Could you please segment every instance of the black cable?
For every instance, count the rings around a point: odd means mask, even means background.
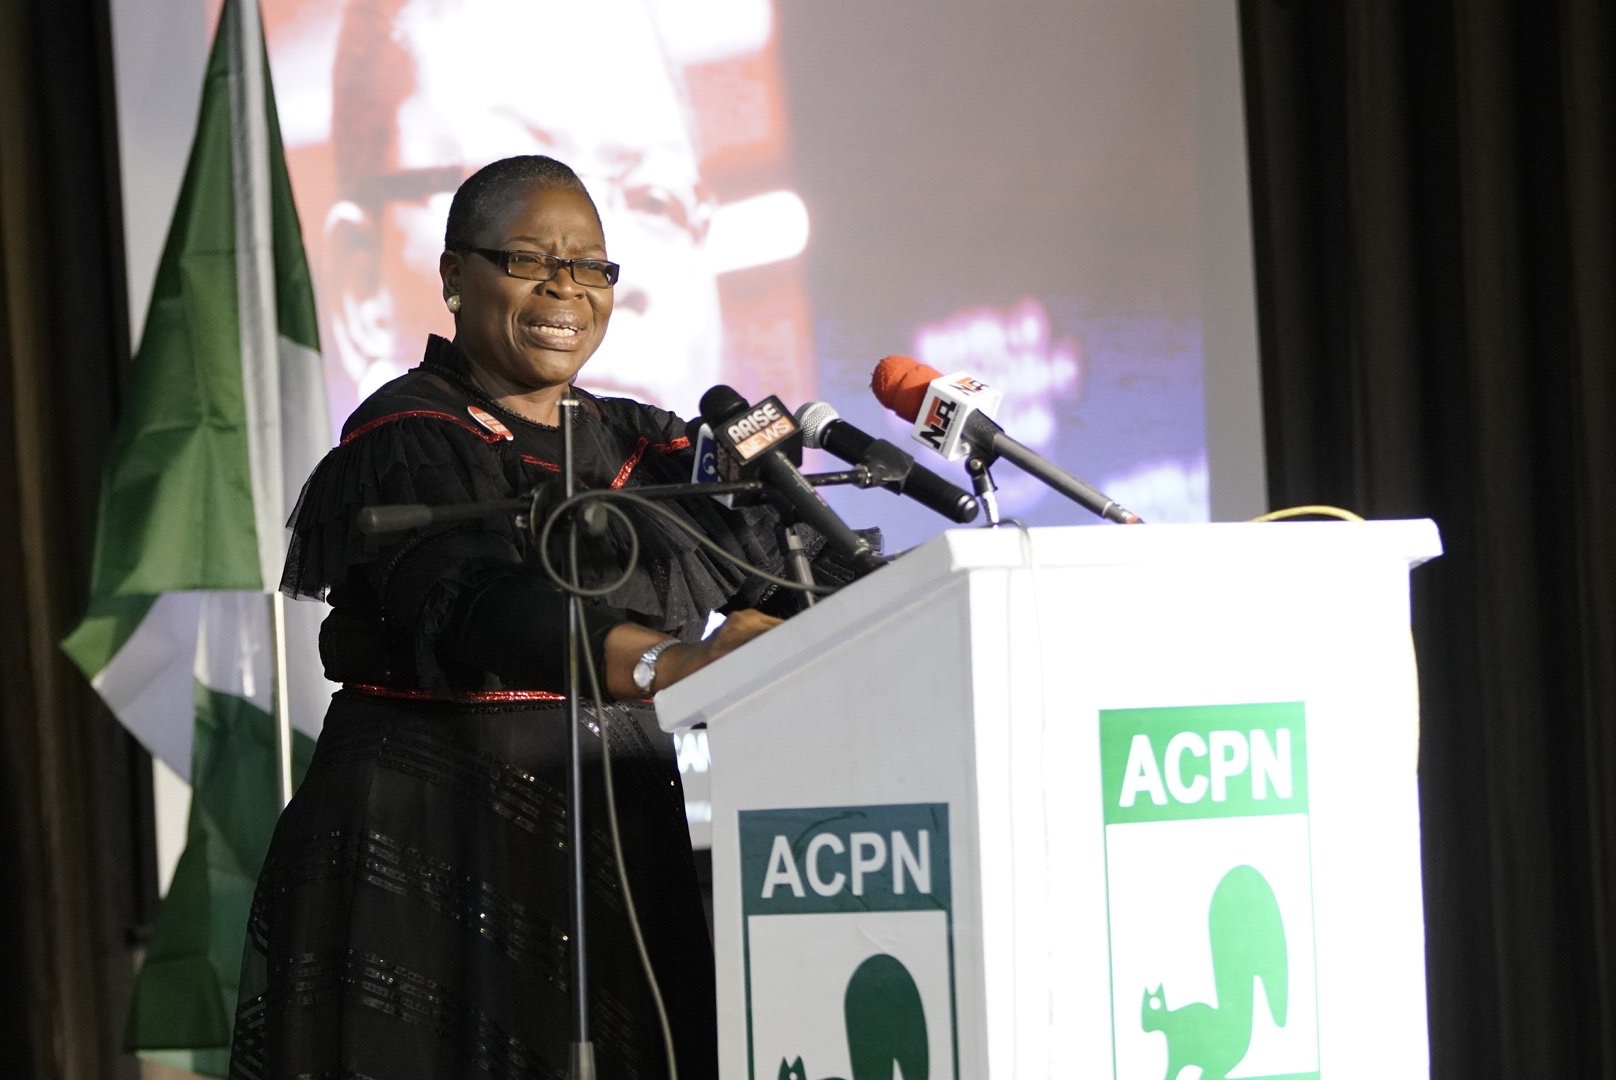
[[[608,710],[591,650],[583,647],[582,653],[594,703],[601,742],[607,813],[607,824],[617,870],[617,875],[632,936],[653,1000],[660,1025],[670,1080],[677,1080],[677,1068],[672,1031],[664,1000],[643,935],[643,931],[629,881],[615,802],[614,768],[611,754]],[[580,609],[579,622],[584,641],[589,640],[585,614]],[[571,555],[576,560],[576,534]]]
[[[753,565],[723,548],[682,518],[651,500],[626,491],[596,490],[579,492],[558,503],[540,529],[537,544],[541,564],[554,582],[565,591],[581,597],[596,598],[609,595],[628,581],[637,563],[640,546],[631,518],[619,507],[612,505],[612,501],[627,501],[662,516],[709,551],[747,573],[768,583],[787,588],[827,595],[837,592],[837,586],[807,585],[789,578],[781,577]],[[548,547],[552,531],[565,512],[591,499],[600,500],[603,509],[619,515],[628,527],[632,543],[623,574],[607,585],[593,588],[575,587],[557,571],[550,557]]]
[[[628,581],[638,563],[641,546],[633,520],[615,501],[628,501],[663,517],[711,553],[767,583],[815,594],[831,594],[836,587],[808,584],[772,574],[723,548],[682,518],[655,502],[634,493],[614,490],[595,490],[571,494],[554,507],[538,531],[537,544],[541,565],[559,588],[577,598],[599,598],[615,591]],[[677,1080],[677,1067],[670,1021],[644,936],[629,880],[615,801],[614,767],[611,754],[609,712],[589,641],[586,614],[580,605],[574,608],[577,657],[582,660],[590,686],[601,741],[608,830],[632,936],[657,1011],[670,1079]],[[550,559],[549,546],[554,527],[571,511],[579,508],[594,499],[606,513],[618,515],[628,530],[630,545],[621,575],[607,585],[587,588],[581,584],[576,527],[568,534],[568,559],[571,575],[563,575]],[[537,491],[527,515],[530,529],[536,516]]]

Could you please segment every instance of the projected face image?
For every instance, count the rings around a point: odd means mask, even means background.
[[[416,363],[427,331],[446,332],[436,279],[445,218],[453,188],[469,173],[497,157],[544,153],[570,164],[587,184],[599,207],[610,256],[623,266],[611,333],[577,380],[588,389],[666,404],[685,405],[718,379],[721,340],[716,279],[701,257],[708,213],[684,106],[645,7],[634,0],[609,0],[574,6],[525,0],[359,0],[347,12],[336,65],[333,133],[342,201],[328,217],[328,246],[342,295],[336,317],[340,361],[360,397]]]
[[[583,388],[644,399],[692,416],[703,391],[722,381],[752,400],[772,392],[793,405],[825,397],[851,421],[903,436],[868,393],[867,376],[879,356],[907,352],[942,372],[966,371],[1004,391],[1000,423],[1024,443],[1157,520],[1204,519],[1203,267],[1195,129],[1200,5],[1113,5],[1097,0],[1020,8],[1012,19],[952,14],[921,44],[910,31],[929,5],[897,0],[876,19],[856,5],[794,5],[748,0],[693,6],[673,0],[354,0],[269,0],[267,37],[275,62],[290,164],[314,263],[333,420],[339,424],[366,393],[417,363],[426,334],[452,332],[436,274],[450,193],[474,169],[509,154],[549,153],[576,168],[599,205],[609,257],[623,265],[611,332],[577,378]],[[1009,466],[994,470],[1006,512],[1036,523],[1071,524],[1083,513]],[[899,543],[918,543],[941,527],[919,509],[852,492],[847,513],[879,521]],[[1094,62],[1074,67],[1046,43],[1076,37],[1095,42]],[[990,106],[1010,87],[1038,109],[1010,118]],[[1177,56],[1171,75],[1145,74],[1131,56]],[[974,251],[971,274],[956,273],[960,249]],[[1013,78],[991,57],[1022,56]]]

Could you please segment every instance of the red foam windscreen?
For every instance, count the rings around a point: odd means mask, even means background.
[[[940,376],[940,372],[928,365],[909,357],[889,354],[878,363],[872,375],[871,388],[874,395],[881,404],[904,419],[912,421],[916,418],[930,382]]]

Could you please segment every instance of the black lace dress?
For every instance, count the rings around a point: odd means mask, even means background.
[[[339,682],[308,774],[278,824],[251,909],[230,1071],[233,1078],[565,1078],[572,1042],[566,706],[561,699],[566,601],[532,559],[530,537],[505,521],[436,526],[377,540],[353,529],[354,512],[362,506],[395,503],[439,504],[514,497],[557,478],[560,432],[508,414],[478,392],[456,347],[434,337],[422,365],[367,399],[307,484],[297,510],[283,592],[331,600],[320,644],[328,678]],[[673,749],[647,704],[609,706],[607,722],[628,877],[675,1035],[681,1077],[700,1080],[717,1076],[713,961],[689,843]],[[660,1029],[629,930],[606,826],[598,718],[592,713],[584,770],[591,1024],[600,1077],[619,1080],[666,1076]],[[596,665],[607,628],[625,618],[693,639],[713,609],[752,606],[764,599],[764,588],[653,515],[631,511],[640,546],[638,567],[621,589],[584,607]],[[676,416],[635,402],[582,396],[575,441],[581,485],[625,487],[688,480],[692,458]],[[706,499],[682,502],[679,512],[705,534],[755,564],[780,567],[773,515],[765,510],[732,511]],[[614,517],[605,538],[588,545],[586,579],[613,577],[628,545],[628,529]]]

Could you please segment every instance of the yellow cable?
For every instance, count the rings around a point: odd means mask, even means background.
[[[1304,516],[1326,516],[1354,522],[1365,522],[1364,518],[1354,512],[1336,507],[1321,505],[1306,505],[1275,510],[1252,519],[1256,522],[1275,521]]]

